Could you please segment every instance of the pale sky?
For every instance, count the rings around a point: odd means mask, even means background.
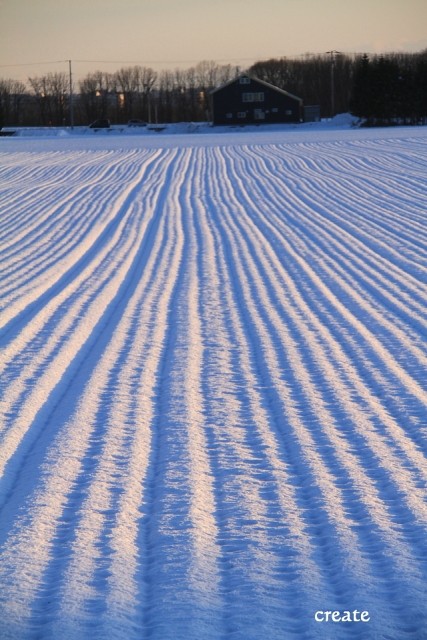
[[[0,0],[0,77],[26,80],[29,75],[42,75],[49,71],[68,71],[66,63],[42,65],[37,63],[72,60],[75,79],[83,77],[87,72],[99,69],[114,71],[131,63],[162,69],[186,68],[204,60],[248,66],[255,61],[271,57],[294,56],[306,53],[322,53],[333,49],[348,53],[359,52],[419,51],[427,47],[427,0]]]

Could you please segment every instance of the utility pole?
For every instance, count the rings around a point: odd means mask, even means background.
[[[73,94],[72,73],[72,61],[68,59],[69,67],[69,100],[70,122],[70,128],[73,129],[74,127],[74,111]]]
[[[335,85],[334,74],[335,60],[335,56],[340,54],[340,52],[335,50],[330,51],[326,52],[330,56],[331,64],[331,83],[330,81],[331,87],[331,118],[333,118],[335,114]]]

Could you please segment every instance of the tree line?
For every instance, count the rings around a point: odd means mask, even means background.
[[[212,89],[233,79],[240,71],[239,67],[228,65],[219,65],[214,62],[204,61],[188,69],[165,70],[158,73],[151,68],[139,66],[124,67],[113,73],[98,71],[88,74],[73,89],[73,124],[84,125],[99,119],[109,119],[112,123],[122,124],[134,119],[150,122],[207,121],[210,117],[209,93]],[[9,79],[0,79],[0,125],[30,126],[34,125],[51,126],[61,126],[70,124],[70,81],[67,72],[56,72],[28,79],[28,86],[21,82]]]
[[[364,119],[366,124],[379,125],[396,123],[411,124],[425,124],[427,120],[427,50],[422,53],[411,56],[406,55],[378,56],[371,60],[366,55],[358,60],[354,70],[353,89],[350,108],[355,115]]]
[[[320,55],[306,55],[295,59],[283,57],[259,61],[244,71],[302,98],[305,105],[319,105],[321,117],[329,117],[337,113],[350,112],[364,120],[367,124],[422,123],[427,122],[427,50],[410,54],[397,53],[370,56],[341,54],[335,51]],[[231,80],[243,71],[238,67],[205,61],[187,69],[157,72],[150,68],[142,66],[125,67],[113,73],[98,71],[90,73],[73,88],[73,123],[83,125],[98,119],[107,119],[119,124],[134,119],[151,122],[207,121],[211,119],[209,95],[213,89]],[[70,124],[70,88],[69,75],[63,71],[29,78],[27,84],[11,79],[0,79],[0,126],[61,126]]]
[[[365,55],[343,55],[333,51],[327,54],[299,59],[291,59],[283,58],[257,62],[249,69],[250,73],[292,93],[303,99],[304,105],[320,105],[321,117],[350,112],[363,120],[367,125],[408,124],[427,123],[427,50],[415,54],[395,53],[371,56]]]

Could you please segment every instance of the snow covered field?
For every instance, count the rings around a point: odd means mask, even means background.
[[[0,434],[0,638],[16,640],[286,640],[337,639],[420,640],[427,638],[426,431],[426,292],[427,128],[368,130],[316,127],[176,135],[65,135],[55,138],[11,138],[0,140],[1,429]],[[368,611],[366,622],[326,621],[318,611]]]

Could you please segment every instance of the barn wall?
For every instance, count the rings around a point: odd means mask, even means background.
[[[285,123],[300,122],[302,115],[301,101],[278,91],[252,79],[248,84],[241,84],[238,79],[234,82],[225,86],[212,94],[213,123],[217,125],[236,124],[240,125],[258,123]],[[263,94],[264,101],[247,102],[243,100],[243,94]]]

